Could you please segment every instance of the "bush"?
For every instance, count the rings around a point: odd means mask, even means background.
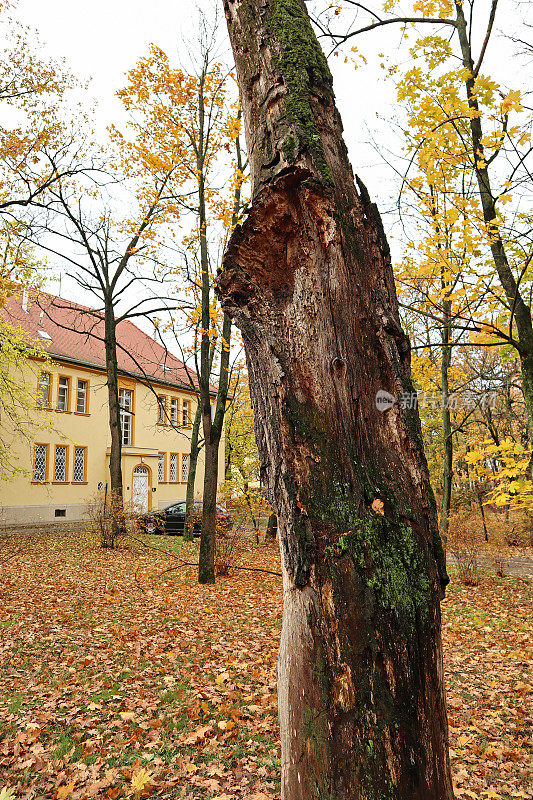
[[[450,517],[450,521],[447,548],[454,558],[457,566],[459,580],[468,585],[477,585],[479,576],[480,557],[482,556],[484,548],[484,533],[481,519],[476,517],[469,508],[454,512]]]
[[[266,533],[267,523],[271,510],[266,500],[262,489],[258,487],[251,487],[245,482],[234,480],[226,480],[220,489],[219,497],[233,517],[234,521],[234,526],[242,530],[242,532],[253,530],[256,542],[259,543],[260,536]]]
[[[512,547],[529,547],[533,546],[533,511],[524,509],[510,513],[506,521],[505,538],[507,544]]]
[[[229,531],[225,528],[221,532],[217,523],[216,540],[215,565],[216,576],[227,576],[246,546],[246,538],[239,527],[234,527]]]
[[[97,494],[89,502],[86,515],[92,527],[99,539],[100,545],[105,548],[115,549],[122,542],[136,522],[138,515],[125,510],[121,494],[115,491],[97,492]]]

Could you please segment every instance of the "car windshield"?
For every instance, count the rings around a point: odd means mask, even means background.
[[[164,510],[168,513],[177,513],[181,512],[185,510],[185,505],[184,501],[179,503],[175,504],[168,507]]]
[[[184,512],[186,507],[186,501],[181,501],[177,503],[170,506],[166,507],[165,511],[168,513],[175,513]],[[222,505],[217,504],[216,506],[217,512],[226,514],[226,510]],[[196,500],[194,502],[195,507],[202,509],[202,501]]]

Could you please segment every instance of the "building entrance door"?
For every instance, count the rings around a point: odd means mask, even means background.
[[[136,466],[133,471],[132,492],[132,498],[133,510],[137,513],[146,513],[148,510],[149,484],[149,471],[147,467],[143,466]]]

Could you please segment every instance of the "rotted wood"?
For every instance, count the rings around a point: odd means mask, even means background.
[[[329,72],[301,0],[223,0],[237,69],[253,183],[253,201],[247,218],[232,234],[217,283],[222,304],[241,330],[246,351],[262,478],[277,517],[284,579],[283,623],[278,672],[279,709],[282,744],[282,794],[283,800],[404,798],[411,800],[452,800],[440,633],[440,604],[447,578],[416,408],[400,401],[412,393],[409,342],[401,328],[389,250],[379,214],[362,182],[352,176]]]

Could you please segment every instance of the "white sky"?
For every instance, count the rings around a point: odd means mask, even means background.
[[[71,0],[19,0],[17,17],[37,30],[45,46],[45,52],[55,57],[65,57],[67,64],[76,75],[83,79],[91,79],[90,94],[98,100],[98,122],[103,128],[120,114],[121,108],[113,93],[124,84],[124,74],[147,49],[149,42],[155,42],[172,56],[187,57],[181,40],[194,42],[198,7],[211,14],[218,6],[221,35],[225,37],[225,21],[223,17],[221,0],[153,0],[148,4],[143,0],[94,0],[89,4],[76,3]],[[359,129],[363,121],[370,122],[377,110],[384,111],[390,104],[392,97],[390,88],[385,86],[379,70],[370,67],[355,72],[352,66],[344,66],[340,58],[332,60],[336,76],[335,86],[355,167],[358,160],[354,155],[357,142],[365,138],[365,132]],[[227,40],[220,53],[231,63],[231,56]],[[369,40],[369,50],[375,49]]]
[[[211,17],[216,7],[220,15],[221,54],[231,64],[231,55],[225,33],[222,0],[147,0],[93,0],[89,3],[79,3],[72,0],[19,0],[17,18],[35,28],[45,45],[44,54],[65,58],[71,71],[83,79],[91,79],[89,94],[97,100],[97,128],[101,137],[105,136],[106,125],[120,118],[122,110],[114,92],[124,84],[124,75],[146,51],[149,43],[154,42],[179,60],[187,57],[184,42],[195,42],[199,6]],[[345,137],[354,171],[360,175],[383,212],[392,206],[395,185],[392,171],[384,165],[380,156],[367,144],[370,128],[383,151],[398,149],[398,143],[386,122],[378,122],[377,115],[391,120],[395,112],[392,86],[383,80],[378,53],[387,51],[395,59],[398,45],[398,30],[392,27],[359,37],[358,45],[368,58],[368,65],[357,70],[350,64],[344,66],[342,57],[330,58],[338,104],[345,127]],[[509,83],[514,88],[523,88],[527,76],[516,60],[510,59],[511,45],[496,32],[487,52],[487,66],[500,81]],[[517,11],[517,0],[500,0],[498,24],[517,26],[521,15]],[[476,12],[485,23],[491,0],[477,0]],[[521,9],[527,14],[527,5],[522,2]],[[405,42],[399,52],[406,54]],[[389,227],[387,216],[384,224]]]

